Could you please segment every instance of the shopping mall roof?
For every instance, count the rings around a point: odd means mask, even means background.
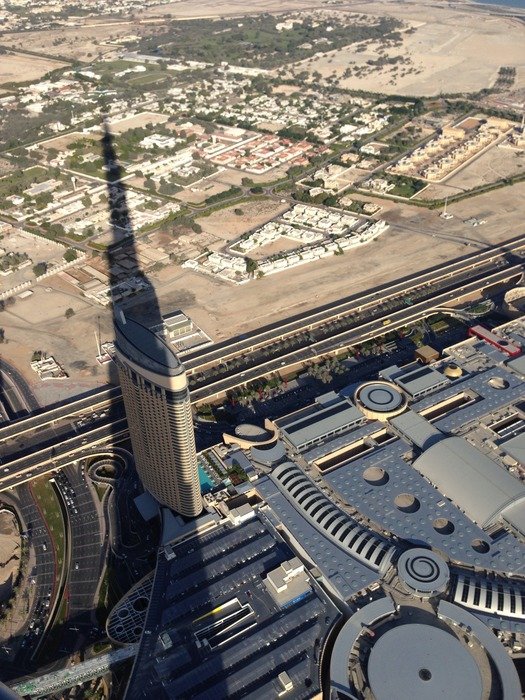
[[[376,700],[391,700],[395,698],[418,698],[418,700],[436,700],[443,697],[458,698],[465,700],[479,700],[482,696],[482,680],[479,668],[468,648],[464,646],[449,632],[427,624],[405,624],[393,628],[384,633],[372,647],[367,668],[371,688]]]
[[[314,443],[348,428],[358,425],[366,420],[360,410],[349,401],[345,400],[340,400],[313,412],[309,415],[292,422],[288,422],[284,425],[280,423],[281,430],[289,442],[298,449]]]
[[[483,526],[487,526],[494,522],[505,508],[521,501],[520,511],[525,510],[525,486],[498,464],[461,438],[454,436],[445,439],[431,446],[414,461],[413,465],[421,474],[432,482],[441,492],[452,500],[475,522]]]

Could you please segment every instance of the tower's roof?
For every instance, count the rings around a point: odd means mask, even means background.
[[[183,366],[175,353],[167,343],[148,328],[140,323],[117,313],[115,317],[115,342],[118,350],[130,360],[143,368],[164,376],[174,376],[184,372]]]

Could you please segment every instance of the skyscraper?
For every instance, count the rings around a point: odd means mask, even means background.
[[[115,316],[115,339],[116,359],[137,471],[145,487],[159,502],[188,517],[200,515],[202,507],[191,406],[186,375],[183,366],[170,346],[144,325],[117,312]]]

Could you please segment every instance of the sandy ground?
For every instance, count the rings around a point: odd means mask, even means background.
[[[261,200],[253,202],[246,202],[235,206],[220,210],[207,217],[201,217],[196,220],[202,227],[204,232],[214,236],[221,245],[233,240],[242,234],[264,224],[290,208],[288,203],[277,203],[273,200]],[[241,209],[244,213],[240,216],[234,213],[234,209]]]
[[[112,122],[111,127],[112,132],[117,133],[122,133],[130,129],[144,127],[150,124],[155,124],[164,123],[169,120],[169,115],[160,114],[152,112],[145,112],[132,117]]]
[[[269,12],[282,12],[290,10],[298,10],[313,7],[319,7],[319,0],[250,0],[249,6],[245,0],[228,0],[218,3],[213,0],[179,0],[154,8],[146,8],[142,16],[152,16],[160,13],[182,18],[211,17],[231,15],[242,15]]]
[[[21,54],[7,54],[0,57],[0,84],[11,82],[20,82],[38,79],[50,71],[56,69],[66,66],[67,64],[63,62]],[[21,48],[30,44],[20,44]]]
[[[464,246],[468,241],[494,245],[517,235],[515,223],[525,217],[525,182],[449,206],[454,218],[448,221],[440,219],[437,211],[429,211],[368,196],[365,200],[378,202],[383,208],[381,214],[391,225],[390,229],[376,241],[355,250],[248,283],[239,287],[175,266],[167,267],[152,278],[163,314],[181,308],[216,341],[341,298],[473,252],[474,248]],[[102,367],[95,363],[96,346],[94,334],[99,325],[102,340],[112,340],[113,331],[110,311],[79,297],[73,286],[56,275],[45,282],[54,292],[45,292],[43,285],[36,285],[34,297],[17,303],[1,314],[1,322],[9,342],[1,347],[3,356],[23,372],[43,403],[48,404],[105,383],[111,365]],[[276,204],[266,202],[264,211],[244,222],[234,214],[210,217],[206,225],[219,242],[236,236],[248,225],[257,225],[276,213]],[[71,378],[63,381],[41,382],[28,366],[34,349],[46,350],[65,366]],[[64,319],[64,305],[74,306],[74,295],[82,306],[70,320]],[[487,219],[486,225],[475,228],[462,222],[470,216]],[[23,309],[34,305],[37,311]]]
[[[49,139],[40,143],[39,147],[46,149],[55,149],[59,151],[64,150],[69,147],[69,145],[77,141],[86,139],[86,135],[81,132],[71,132],[73,133],[66,134]]]
[[[29,256],[31,260],[31,264],[16,271],[6,276],[0,277],[0,291],[6,291],[21,283],[34,279],[33,266],[38,263],[46,261],[50,266],[64,262],[63,257],[66,248],[61,245],[59,246],[52,242],[38,236],[34,236],[27,232],[13,229],[2,239],[2,248],[9,252],[26,252]]]
[[[7,33],[1,36],[3,45],[22,49],[30,45],[31,50],[53,56],[59,56],[89,62],[95,58],[115,51],[118,47],[103,44],[112,37],[116,38],[135,33],[137,23],[131,21],[114,24],[109,23],[102,25],[95,24],[88,26],[63,27],[59,29],[44,31]],[[28,57],[32,62],[36,59]],[[20,80],[28,80],[26,76]]]
[[[389,94],[432,95],[440,92],[451,93],[472,92],[493,85],[500,66],[506,65],[518,67],[515,87],[525,86],[525,32],[522,24],[518,19],[490,16],[487,9],[477,6],[474,11],[464,4],[435,6],[422,2],[416,4],[371,2],[364,4],[351,5],[351,10],[380,15],[389,14],[404,21],[413,27],[413,33],[404,33],[402,46],[385,50],[387,57],[401,56],[410,59],[409,65],[396,67],[389,65],[381,69],[374,67],[364,75],[340,79],[340,86],[349,89],[361,89],[384,92]],[[335,72],[339,79],[347,68],[366,67],[366,61],[378,59],[381,42],[367,43],[365,52],[356,52],[356,45],[295,64],[297,70],[317,71],[327,78]]]
[[[225,168],[218,173],[217,180],[231,185],[240,185],[243,178],[250,178],[255,184],[273,182],[278,180],[286,176],[287,167],[282,168],[275,168],[264,174],[253,174],[230,168]]]
[[[230,187],[227,185],[219,182],[214,178],[208,178],[187,187],[174,195],[175,198],[182,202],[186,202],[196,204],[201,204],[208,198],[214,195],[227,191]]]
[[[440,92],[469,92],[490,86],[494,81],[501,65],[517,66],[518,70],[515,88],[525,86],[525,45],[523,24],[511,16],[495,15],[492,7],[467,2],[434,4],[429,0],[421,0],[417,3],[390,2],[346,3],[333,7],[334,11],[352,11],[377,16],[388,14],[403,20],[414,32],[404,34],[403,46],[386,50],[387,55],[408,58],[409,64],[396,67],[368,68],[371,72],[360,77],[354,76],[340,80],[343,87],[415,95],[436,94]],[[94,22],[90,19],[81,27],[66,27],[51,31],[3,34],[2,44],[16,48],[28,46],[47,55],[65,56],[88,62],[97,56],[119,52],[119,46],[105,43],[113,39],[136,33],[163,21],[162,14],[180,18],[209,17],[291,11],[320,6],[318,0],[252,0],[249,6],[240,0],[232,0],[218,4],[210,0],[182,0],[170,4],[146,9],[137,19],[121,22]],[[379,57],[380,44],[366,42],[365,52],[355,52],[356,45],[295,65],[301,70],[318,71],[326,77],[334,73],[339,79],[348,67],[366,67],[366,61]],[[20,57],[21,64],[10,67],[3,56],[0,72],[0,83],[5,70],[4,81],[16,78],[23,80],[36,77],[50,68],[42,69],[43,59]],[[35,77],[29,71],[40,70]]]
[[[446,180],[445,185],[458,189],[468,190],[484,184],[494,182],[502,178],[514,176],[523,173],[525,166],[525,151],[508,148],[495,147],[486,152],[466,167]]]
[[[12,583],[16,577],[19,568],[21,539],[16,519],[10,511],[2,510],[0,513],[0,602],[9,597]]]

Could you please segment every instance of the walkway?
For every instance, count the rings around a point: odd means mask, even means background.
[[[101,676],[111,670],[114,666],[135,656],[139,645],[131,645],[131,646],[100,655],[65,669],[13,684],[10,688],[21,696],[28,696],[32,698],[38,698],[70,688],[76,685]]]

